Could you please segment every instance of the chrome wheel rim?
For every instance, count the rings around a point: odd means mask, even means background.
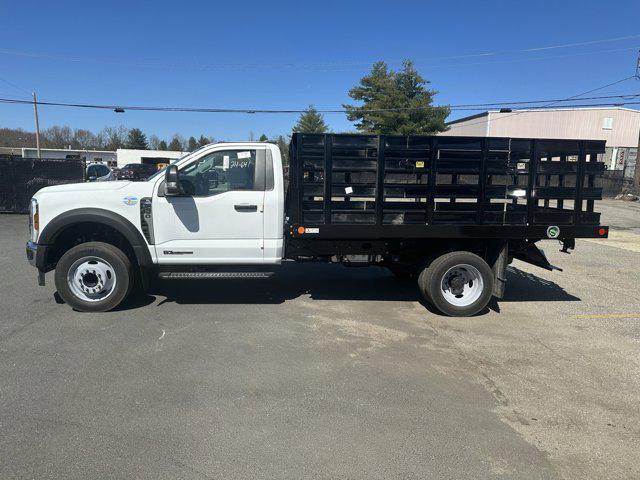
[[[442,278],[441,287],[443,296],[446,301],[452,305],[458,307],[465,307],[470,305],[477,301],[481,296],[484,289],[484,283],[481,275],[478,269],[473,266],[466,264],[461,264],[450,268]]]
[[[79,259],[74,262],[69,269],[67,277],[68,285],[73,294],[82,300],[90,302],[97,302],[105,299],[113,293],[117,281],[115,271],[109,263],[101,258],[93,256],[87,256]]]

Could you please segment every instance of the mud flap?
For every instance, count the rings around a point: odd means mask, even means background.
[[[562,271],[562,269],[550,264],[544,252],[533,243],[529,243],[524,247],[514,252],[512,256],[522,261],[545,269],[551,271],[555,270]]]
[[[506,241],[500,250],[500,251],[492,267],[494,277],[493,296],[502,299],[504,295],[506,284],[506,269],[508,262],[508,255],[509,245]]]

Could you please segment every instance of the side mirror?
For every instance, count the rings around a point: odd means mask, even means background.
[[[177,166],[171,165],[166,168],[165,174],[165,196],[177,196],[183,194],[183,193],[179,179]]]

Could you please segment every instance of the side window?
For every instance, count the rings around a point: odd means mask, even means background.
[[[255,180],[256,150],[228,150],[213,152],[188,165],[179,171],[179,177],[183,190],[187,195],[198,196],[210,196],[234,190],[253,190]]]
[[[93,165],[92,165],[87,168],[87,177],[93,177],[97,176],[96,173],[96,167]]]
[[[97,174],[100,178],[101,177],[108,175],[109,171],[109,170],[106,166],[102,165],[98,165],[96,166]]]

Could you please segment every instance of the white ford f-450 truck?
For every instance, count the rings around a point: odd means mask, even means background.
[[[604,168],[598,158],[605,146],[603,141],[429,136],[394,136],[315,134],[293,134],[286,180],[280,150],[271,143],[217,143],[200,148],[142,182],[123,181],[59,185],[40,189],[31,201],[27,258],[38,270],[39,285],[44,285],[45,273],[54,269],[56,289],[67,304],[80,311],[107,311],[123,303],[135,283],[149,290],[161,280],[267,277],[271,268],[284,260],[297,261],[338,262],[350,266],[378,265],[389,268],[397,276],[415,280],[422,296],[444,315],[469,316],[484,309],[492,296],[503,297],[507,265],[514,257],[550,270],[554,269],[535,242],[547,239],[560,240],[564,252],[575,247],[575,237],[607,237],[609,228],[600,225],[600,215],[594,211],[594,201],[602,197],[597,178]]]

